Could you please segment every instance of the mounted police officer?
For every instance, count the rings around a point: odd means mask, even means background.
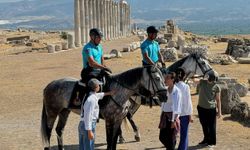
[[[100,43],[103,36],[103,34],[99,29],[95,28],[94,28],[90,30],[89,34],[90,38],[90,42],[85,45],[82,51],[83,64],[83,68],[81,74],[82,81],[83,83],[87,83],[91,78],[96,78],[100,80],[101,80],[102,77],[101,72],[103,70],[107,71],[111,73],[111,70],[105,66],[104,62],[103,53],[103,48],[101,44]]]
[[[162,67],[166,67],[162,56],[160,52],[160,47],[157,41],[155,41],[155,40],[157,36],[158,31],[154,26],[150,26],[147,28],[147,32],[148,36],[146,40],[141,44],[141,52],[143,60],[142,61],[143,66],[152,65],[157,64],[157,62],[161,62],[162,63]]]

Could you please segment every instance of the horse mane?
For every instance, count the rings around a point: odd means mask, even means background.
[[[162,73],[165,74],[169,72],[175,72],[178,67],[181,66],[182,66],[182,65],[186,60],[187,59],[190,57],[192,57],[194,59],[198,59],[200,58],[207,59],[207,57],[201,53],[197,52],[193,52],[191,53],[187,56],[177,61],[171,65],[167,68],[161,69]]]
[[[206,54],[203,53],[198,51],[193,51],[195,52],[191,52],[189,55],[196,59],[197,58],[202,58],[207,60],[207,58]]]
[[[189,55],[185,57],[180,60],[177,61],[171,65],[167,68],[163,70],[163,74],[166,74],[168,72],[175,72],[175,71],[179,66],[183,66],[182,65],[186,60],[189,56],[190,58],[190,55]]]
[[[141,78],[143,75],[143,69],[145,68],[141,67],[136,67],[138,68],[134,68],[121,73],[113,76],[112,75],[110,79],[113,81],[117,82],[121,84],[125,84],[127,86],[132,86],[140,80],[141,80]]]

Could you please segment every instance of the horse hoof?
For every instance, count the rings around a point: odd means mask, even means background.
[[[125,139],[123,138],[119,138],[119,143],[121,144],[125,143]]]
[[[62,145],[58,145],[58,150],[64,150],[63,146]]]
[[[136,136],[135,135],[135,140],[138,142],[140,142],[140,137]]]

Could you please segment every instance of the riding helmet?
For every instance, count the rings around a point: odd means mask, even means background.
[[[103,37],[103,33],[97,28],[92,28],[89,33],[90,36],[96,36]]]
[[[148,34],[151,33],[158,33],[159,31],[154,27],[156,26],[150,26],[147,28],[147,32]]]

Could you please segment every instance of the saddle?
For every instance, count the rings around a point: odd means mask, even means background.
[[[82,101],[85,101],[87,97],[88,92],[89,94],[89,89],[85,83],[82,83],[80,80],[76,82],[73,89],[69,103],[68,108],[73,109],[80,109],[81,107]]]
[[[86,77],[85,80],[80,80],[75,83],[71,96],[68,107],[70,109],[81,109],[81,106],[86,100],[90,91],[89,87],[87,85],[88,81],[92,78],[96,78],[101,81],[103,82],[103,84],[100,88],[100,91],[103,91],[106,81],[107,76],[105,75],[107,74],[102,75],[102,74],[98,76],[96,76]]]

